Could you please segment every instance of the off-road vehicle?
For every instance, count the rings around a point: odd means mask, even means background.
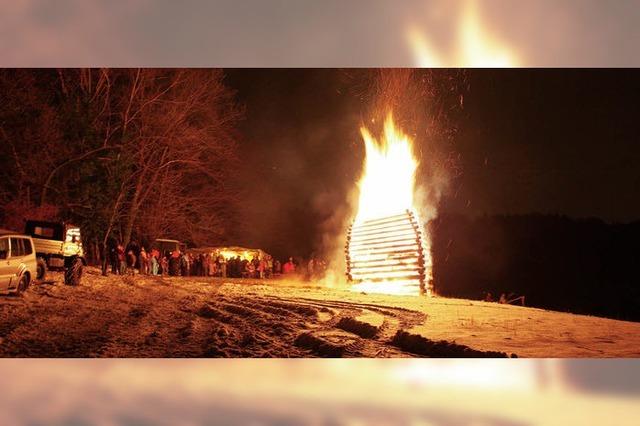
[[[186,252],[186,244],[183,243],[177,240],[169,239],[156,239],[154,243],[152,244],[152,248],[156,249],[160,252],[162,256],[166,255],[168,253],[172,253],[175,251]]]
[[[0,293],[14,293],[18,294],[26,290],[30,284],[35,279],[36,271],[36,259],[33,241],[29,236],[11,231],[0,229]]]
[[[179,254],[186,252],[186,245],[177,240],[167,239],[156,239],[151,248],[158,250],[162,256],[169,255],[168,273],[172,276],[181,276],[181,268],[182,256]]]
[[[26,225],[25,233],[33,237],[37,260],[37,280],[43,280],[48,269],[64,271],[65,284],[72,285],[80,285],[83,267],[86,265],[79,227],[63,222],[50,222],[29,220]]]

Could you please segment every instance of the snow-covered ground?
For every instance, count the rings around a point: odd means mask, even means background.
[[[478,356],[559,357],[640,357],[640,323],[636,323],[515,306],[458,299],[411,297],[355,293],[341,287],[337,288],[296,280],[244,280],[194,277],[101,276],[96,268],[87,268],[80,287],[69,287],[62,284],[60,274],[49,274],[55,283],[34,285],[22,297],[0,297],[0,356],[9,357],[392,357],[474,357]]]

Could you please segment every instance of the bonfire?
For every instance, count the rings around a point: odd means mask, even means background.
[[[360,128],[365,147],[366,156],[363,175],[358,185],[359,189],[358,212],[347,233],[346,253],[347,277],[353,283],[352,290],[357,291],[410,295],[427,294],[432,293],[430,242],[420,221],[414,201],[415,174],[418,164],[412,152],[412,140],[396,126],[390,113],[384,123],[383,135],[379,140],[373,137],[366,127]]]

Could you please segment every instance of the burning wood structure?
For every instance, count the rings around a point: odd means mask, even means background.
[[[432,294],[430,242],[418,217],[414,204],[414,181],[417,162],[413,155],[411,139],[396,128],[390,114],[384,124],[383,136],[378,142],[365,127],[360,128],[366,151],[365,165],[363,175],[358,185],[360,190],[358,212],[354,221],[348,230],[345,249],[347,279],[353,283],[352,290],[405,295]]]
[[[354,283],[355,289],[397,294],[416,295],[431,292],[429,272],[431,268],[430,256],[423,242],[423,233],[415,212],[408,210],[400,214],[353,223],[348,231],[346,249],[347,278]]]

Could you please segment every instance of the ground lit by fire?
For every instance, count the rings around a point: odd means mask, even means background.
[[[255,280],[185,277],[101,276],[97,269],[89,268],[80,287],[63,286],[57,274],[52,274],[56,284],[42,284],[31,287],[23,296],[0,299],[0,356],[79,357],[378,357],[444,356],[451,357],[516,355],[520,357],[632,357],[640,355],[640,324],[522,307],[456,299],[354,293],[344,288],[327,288],[317,283],[294,280]]]

